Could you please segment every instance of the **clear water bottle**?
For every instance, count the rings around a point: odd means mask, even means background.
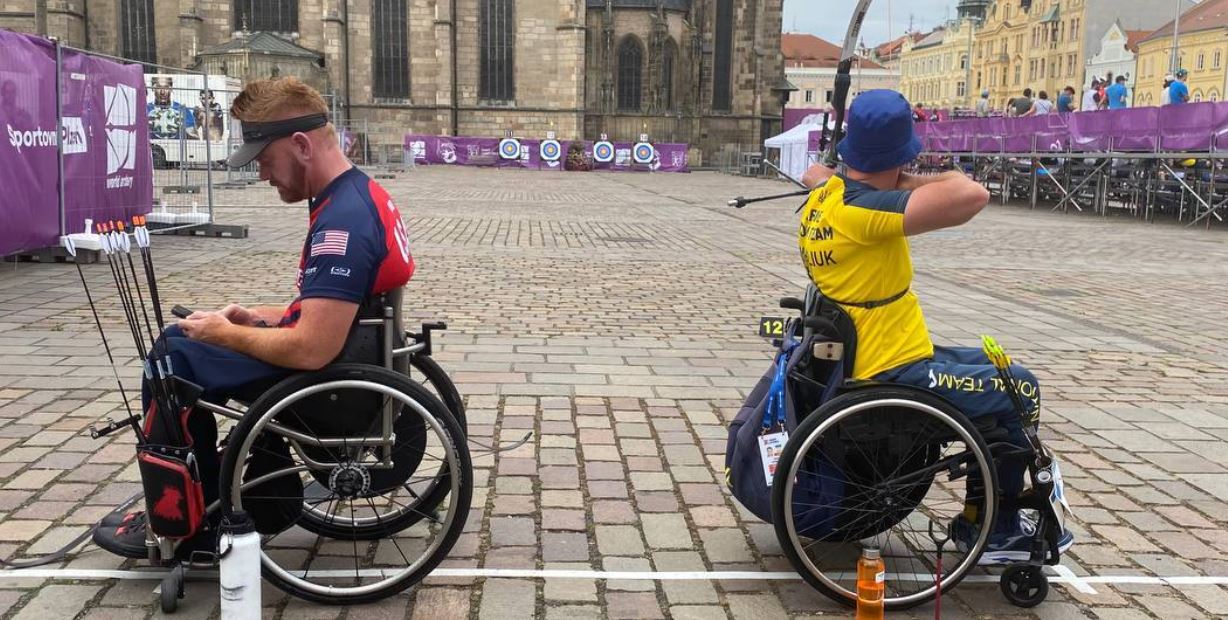
[[[857,597],[856,620],[882,620],[884,616],[885,566],[878,549],[870,548],[864,548],[858,562]]]
[[[220,548],[220,575],[221,617],[230,620],[261,620],[261,566],[260,539],[253,522],[244,511],[236,511],[222,521]]]

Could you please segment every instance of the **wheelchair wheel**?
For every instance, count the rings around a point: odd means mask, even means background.
[[[324,472],[313,472],[313,479],[305,485],[303,515],[299,525],[310,532],[339,539],[353,537],[363,540],[380,539],[388,526],[398,530],[407,528],[423,518],[435,515],[437,505],[449,494],[448,467],[432,467],[428,464],[422,471],[411,471],[402,484],[407,497],[402,503],[389,504],[377,520],[373,514],[352,521],[344,515],[327,515],[321,509],[318,500],[328,494],[328,480]],[[463,402],[453,383],[442,368],[428,356],[414,355],[409,357],[406,367],[398,369],[439,399],[447,407],[461,427],[462,432],[466,431]],[[406,454],[406,450],[417,452],[425,438],[421,417],[401,415],[393,425],[398,440],[393,453]]]
[[[878,548],[886,566],[885,604],[888,609],[904,609],[924,603],[935,596],[937,544],[931,536],[931,530],[941,538],[960,528],[976,539],[962,549],[948,542],[943,551],[942,591],[952,588],[976,565],[991,530],[979,524],[992,523],[997,509],[997,479],[990,450],[973,424],[944,400],[916,389],[894,386],[867,388],[843,394],[813,412],[798,425],[783,450],[772,484],[773,521],[778,539],[792,565],[810,585],[832,599],[850,606],[856,603],[857,561],[864,545]],[[974,523],[961,518],[966,494],[969,502],[978,506]],[[983,484],[971,485],[969,494],[963,488],[969,474],[983,474]]]
[[[397,372],[368,365],[339,365],[316,372],[296,375],[279,383],[253,403],[236,427],[222,459],[222,510],[243,509],[251,513],[262,536],[262,571],[265,578],[284,591],[309,601],[327,604],[359,604],[379,600],[419,583],[447,555],[464,527],[472,497],[472,469],[463,431],[445,406],[421,386]],[[415,501],[406,488],[417,478],[440,480],[440,494],[432,512],[414,511],[413,519],[385,519]],[[378,444],[384,411],[394,412],[393,437],[411,422],[422,430],[419,443],[394,440],[390,455]],[[324,535],[305,526],[304,514],[313,513],[333,530]],[[405,484],[387,482],[393,476],[406,476]],[[413,468],[407,471],[402,465],[410,452]],[[322,440],[329,443],[312,446],[310,442]]]
[[[468,430],[463,401],[456,387],[442,367],[428,355],[408,355],[408,368],[400,369],[412,380],[420,384],[438,398],[450,411],[463,430]]]

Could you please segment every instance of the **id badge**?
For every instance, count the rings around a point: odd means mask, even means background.
[[[773,479],[780,457],[788,438],[788,432],[779,432],[761,435],[757,438],[761,455],[761,463],[765,477],[765,482],[768,487],[772,486]]]

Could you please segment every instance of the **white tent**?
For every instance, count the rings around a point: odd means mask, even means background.
[[[768,139],[764,143],[765,148],[773,148],[780,149],[780,167],[781,171],[799,180],[811,163],[808,157],[808,143],[810,132],[822,129],[823,119],[822,114],[814,114],[806,117],[796,126],[783,133]],[[829,129],[835,124],[829,119]]]

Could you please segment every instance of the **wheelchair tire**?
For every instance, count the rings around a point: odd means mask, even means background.
[[[467,423],[463,400],[449,376],[439,364],[430,356],[418,354],[409,355],[409,368],[406,374],[410,379],[416,381],[433,392],[449,410],[462,429],[467,431]],[[421,375],[420,379],[417,374]]]
[[[1046,599],[1049,591],[1049,582],[1041,567],[1032,565],[1014,565],[1007,568],[1001,576],[999,584],[1004,597],[1013,605],[1022,608],[1034,608]]]
[[[398,509],[396,514],[390,515],[387,523],[372,525],[353,525],[324,518],[306,505],[299,525],[310,532],[339,539],[356,537],[360,540],[371,540],[381,538],[389,528],[398,531],[414,525],[426,515],[432,514],[448,492],[447,472],[446,467],[429,483],[415,493],[414,501]],[[409,359],[410,366],[405,374],[439,398],[447,407],[461,427],[462,431],[467,433],[463,402],[457,390],[445,371],[430,356],[412,355]],[[321,484],[326,484],[327,480],[316,480]],[[315,490],[309,485],[307,492]]]
[[[936,593],[932,543],[926,528],[920,527],[891,539],[897,525],[910,526],[914,519],[932,520],[947,533],[951,525],[943,514],[933,518],[929,505],[918,511],[916,502],[932,495],[935,477],[944,471],[940,464],[989,472],[984,478],[985,494],[980,522],[992,523],[997,511],[997,477],[991,453],[979,431],[966,417],[946,401],[930,393],[912,387],[878,385],[843,393],[808,415],[792,433],[783,450],[774,475],[772,489],[773,526],[786,557],[807,583],[829,598],[850,607],[856,605],[856,567],[860,537],[874,538],[886,565],[885,607],[890,610],[908,609],[931,600]],[[884,416],[892,416],[935,434],[923,443],[936,442],[940,449],[953,442],[961,443],[967,450],[919,466],[913,461],[914,447],[890,475],[909,480],[901,485],[888,479],[875,486],[863,480],[856,484],[848,474],[837,469],[820,470],[832,462],[837,449],[810,453],[815,446],[845,445],[843,424],[882,424]],[[800,535],[792,506],[800,506],[800,516],[823,510],[820,503],[804,503],[801,498],[827,499],[821,492],[817,496],[805,487],[836,478],[857,492],[837,497],[824,513],[837,513],[840,520],[837,529],[859,524],[849,531],[859,538],[822,536],[811,538]],[[976,565],[989,537],[989,528],[977,527],[975,544],[963,553],[952,553],[949,544],[944,555],[941,588],[945,592],[955,587]],[[895,563],[909,547],[920,547],[906,565]],[[920,583],[919,590],[902,594],[898,583]],[[819,563],[836,565],[820,567],[810,554],[830,550],[832,555],[818,558]],[[879,521],[878,525],[859,523],[868,517]],[[801,482],[803,474],[815,476],[809,484]],[[860,415],[870,422],[849,422]],[[850,506],[850,495],[862,503]],[[917,493],[914,486],[924,484],[923,492]],[[906,465],[921,470],[901,470]],[[883,505],[892,507],[887,511],[880,510]],[[922,573],[929,570],[928,582]],[[876,467],[872,474],[882,476]],[[962,498],[956,506],[962,511]],[[952,505],[952,514],[960,514]]]
[[[438,460],[447,468],[446,483],[439,485],[449,502],[447,516],[442,519],[424,516],[431,521],[417,528],[438,536],[409,548],[421,548],[423,554],[411,562],[397,541],[413,542],[422,538],[404,538],[399,535],[407,523],[381,523],[379,541],[362,540],[364,551],[358,552],[360,538],[347,531],[343,541],[327,541],[321,533],[314,542],[301,534],[292,535],[296,542],[307,539],[307,548],[290,552],[266,547],[280,534],[262,537],[262,575],[280,589],[301,599],[324,604],[362,604],[377,601],[412,587],[428,575],[450,551],[464,528],[472,499],[472,467],[463,430],[443,403],[420,385],[401,374],[375,365],[340,364],[315,372],[298,374],[283,380],[255,401],[234,428],[223,458],[219,481],[222,487],[221,506],[223,513],[243,508],[243,491],[254,482],[244,482],[244,466],[257,438],[280,412],[291,410],[295,401],[332,391],[367,389],[397,400],[426,422],[428,432],[433,431],[445,456]],[[324,570],[316,570],[317,580],[348,579],[348,562],[337,563],[336,555],[352,543],[354,547],[353,573],[357,584],[352,587],[308,581],[312,568],[302,569],[302,563],[322,559]],[[359,560],[379,563],[386,550],[383,543],[391,543],[408,566],[393,571],[386,568],[358,569]],[[265,475],[261,479],[309,472],[309,466],[304,465]],[[359,493],[349,498],[352,513],[357,499],[374,506],[369,498]],[[360,579],[369,577],[380,581],[363,584]],[[284,568],[271,554],[280,556],[286,564]],[[338,510],[344,498],[337,497]]]

